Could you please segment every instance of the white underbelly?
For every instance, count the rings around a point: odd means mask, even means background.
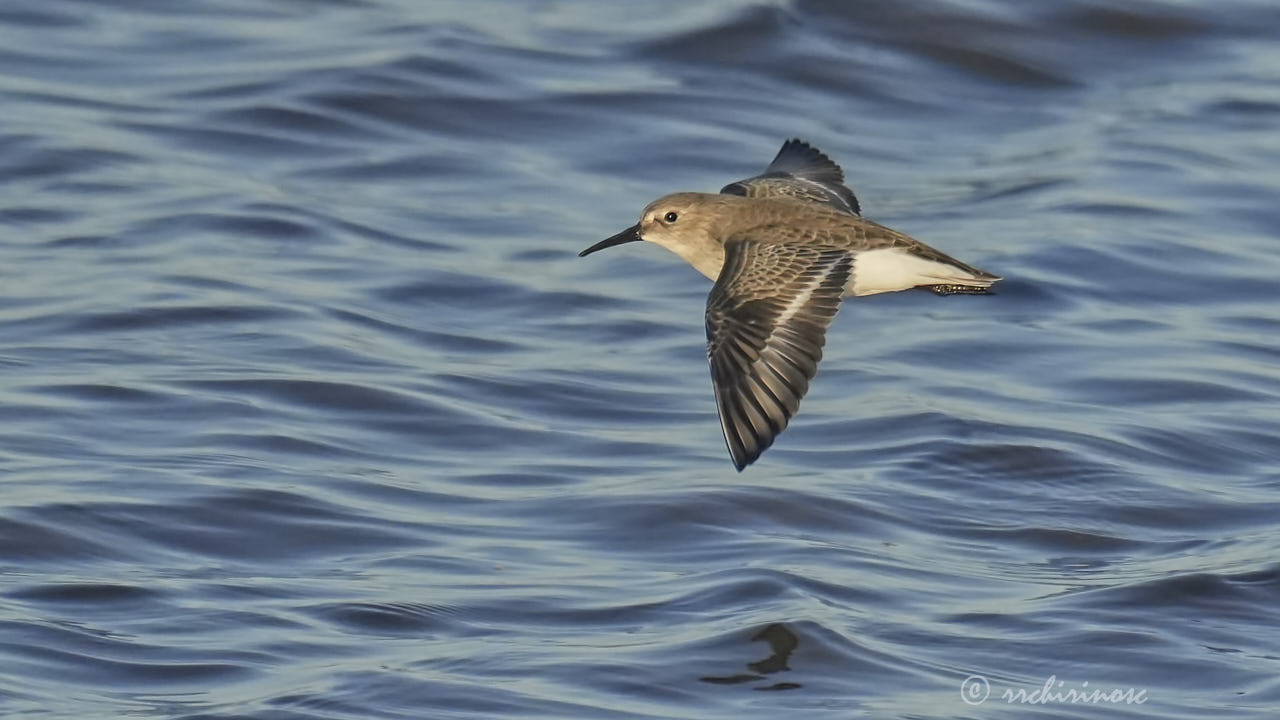
[[[904,290],[922,285],[943,284],[966,284],[974,282],[974,276],[961,268],[920,257],[898,248],[886,248],[856,253],[852,278],[846,286],[846,295],[865,295]]]

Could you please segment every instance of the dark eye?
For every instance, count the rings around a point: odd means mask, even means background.
[[[672,223],[676,222],[678,218],[678,214],[675,212],[669,212],[665,214],[664,220],[668,223]]]

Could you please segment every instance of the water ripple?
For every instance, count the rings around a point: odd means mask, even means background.
[[[11,0],[0,9],[1,179],[0,426],[0,685],[8,715],[219,718],[487,718],[994,717],[1272,718],[1276,704],[1277,412],[1276,207],[1277,11],[1265,3],[1231,0],[1206,8],[1162,0],[1112,7],[1085,0],[1021,3],[768,1],[520,4],[367,0],[90,4]],[[784,137],[803,135],[841,162],[869,216],[1007,277],[992,297],[888,294],[849,301],[828,336],[823,367],[793,424],[759,464],[739,476],[727,463],[705,364],[702,312],[710,282],[659,249],[638,243],[580,260],[577,251],[631,223],[646,201],[671,190],[710,190],[759,171]],[[1071,685],[1145,688],[1144,705],[1024,707],[998,700],[1003,689],[1037,689],[1051,676]],[[956,695],[974,673],[989,679],[993,697],[975,709]]]

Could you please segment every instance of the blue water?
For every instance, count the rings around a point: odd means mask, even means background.
[[[1087,0],[627,3],[370,0],[4,1],[0,14],[0,709],[3,717],[324,720],[379,718],[1277,718],[1280,701],[1280,8],[1268,1],[1098,3]],[[843,165],[869,216],[1005,278],[996,296],[881,295],[847,301],[829,336],[823,366],[795,422],[758,464],[736,474],[723,446],[705,363],[702,313],[709,282],[661,248],[631,244],[580,260],[576,252],[632,223],[647,201],[672,190],[710,190],[759,171],[790,136],[805,137]],[[1017,701],[1050,681],[1056,690],[1131,689],[1142,702]],[[960,694],[969,675],[984,677],[990,698]]]

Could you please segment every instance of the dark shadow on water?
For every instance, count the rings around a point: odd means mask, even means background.
[[[799,638],[782,624],[775,623],[767,626],[751,638],[752,642],[763,641],[768,643],[772,653],[763,660],[746,663],[746,667],[753,672],[747,673],[740,673],[724,676],[706,676],[699,678],[703,682],[724,685],[747,683],[766,679],[766,675],[791,670],[787,661],[799,644]],[[789,682],[780,682],[770,685],[757,686],[752,689],[766,691],[797,689],[803,686],[799,683]]]

